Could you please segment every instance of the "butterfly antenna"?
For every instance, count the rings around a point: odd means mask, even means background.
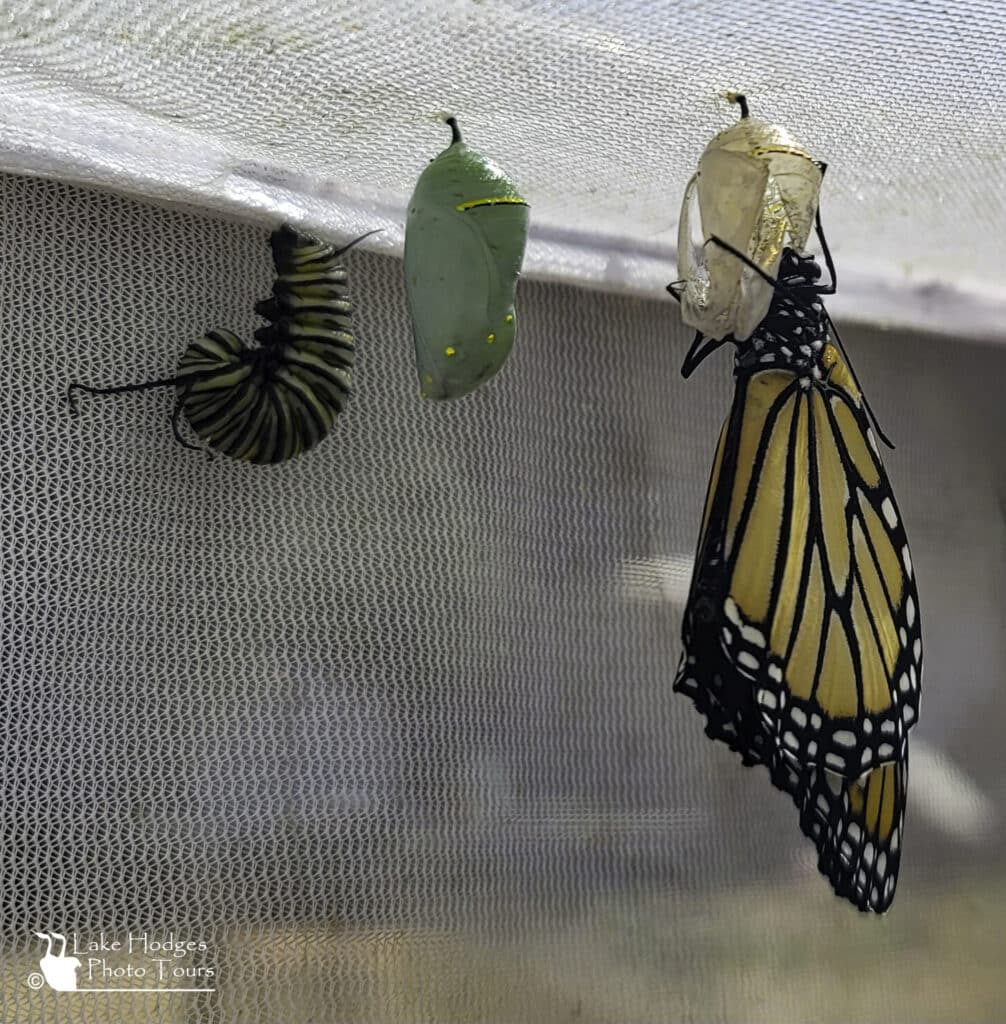
[[[855,384],[861,395],[870,420],[882,442],[891,450],[895,450],[896,446],[894,444],[882,429],[862,387],[859,382],[835,324],[830,314],[825,310],[825,315],[831,335],[834,339]]]
[[[806,299],[794,289],[786,285],[765,271],[751,260],[748,256],[716,235],[711,235],[709,240],[733,255],[751,269],[776,290],[790,297],[799,305],[809,308]]]
[[[821,246],[826,266],[831,280],[826,289],[822,290],[822,294],[834,294],[837,289],[837,275],[833,259],[823,229],[819,205],[815,213],[815,223],[816,233]]]
[[[835,340],[856,385],[863,397],[864,404],[874,428],[885,445],[891,450],[895,450],[895,446],[880,426],[876,416],[866,399],[865,392],[857,377],[851,361],[847,354],[836,326],[829,313],[825,309],[825,315],[827,319],[830,331]],[[831,281],[827,293],[833,294],[837,287],[837,276],[831,252],[825,236],[819,206],[815,215],[816,233],[819,241]]]

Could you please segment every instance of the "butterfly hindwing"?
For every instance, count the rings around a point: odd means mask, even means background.
[[[706,719],[706,731],[710,738],[722,741],[741,756],[745,765],[766,763],[763,753],[766,742],[750,687],[737,678],[733,659],[725,646],[729,636],[722,623],[723,592],[726,582],[723,553],[724,508],[728,505],[735,485],[740,435],[743,427],[744,404],[737,399],[721,431],[707,492],[694,572],[683,624],[684,650],[673,689],[689,696]]]
[[[807,771],[800,816],[801,829],[817,846],[819,870],[828,878],[837,894],[851,900],[860,910],[883,913],[890,907],[897,885],[908,782],[908,743],[905,739],[897,760],[873,769],[858,780],[848,780],[826,769],[814,767]]]

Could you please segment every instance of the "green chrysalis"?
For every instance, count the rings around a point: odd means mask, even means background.
[[[516,332],[515,292],[528,234],[529,207],[508,175],[492,161],[465,146],[453,116],[446,120],[452,131],[452,143],[421,173],[409,205],[404,260],[407,295],[411,314],[421,395],[438,400],[462,397],[493,376],[503,365],[512,347]]]

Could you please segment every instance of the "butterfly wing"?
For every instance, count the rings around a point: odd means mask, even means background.
[[[904,527],[853,377],[830,344],[822,357],[828,373],[813,381],[784,368],[739,376],[733,405],[721,435],[708,490],[692,584],[683,624],[684,652],[674,688],[688,695],[706,719],[706,732],[740,754],[745,764],[765,764],[775,785],[790,795],[801,812],[801,828],[818,845],[819,865],[837,892],[864,909],[885,910],[894,896],[907,776],[907,731],[917,718],[922,656],[917,594]]]
[[[778,749],[799,766],[819,764],[850,779],[896,758],[900,741],[917,718],[922,655],[917,592],[904,527],[869,426],[844,364],[826,380],[809,385],[787,370],[762,371],[740,380],[714,471],[685,624],[686,657],[712,659],[712,647],[751,688],[763,723]]]
[[[761,614],[767,650],[757,679],[756,700],[779,749],[798,764],[819,764],[850,779],[896,759],[901,742],[918,717],[922,648],[916,584],[903,522],[857,387],[837,352],[827,344],[822,361],[830,369],[827,379],[800,390],[784,487],[760,482],[742,517],[730,592],[743,627],[748,607]],[[784,520],[778,531],[788,534],[784,558],[777,558],[771,583],[754,575],[760,556],[748,546],[765,544],[774,516]],[[772,467],[772,457],[766,452],[764,465]]]
[[[733,637],[723,624],[723,594],[729,578],[724,558],[726,514],[738,483],[738,460],[743,440],[747,440],[751,432],[752,409],[746,401],[747,381],[740,380],[731,410],[721,431],[707,492],[691,587],[683,621],[684,650],[673,688],[691,698],[705,718],[707,736],[723,742],[740,755],[745,765],[768,763],[765,756],[767,738],[755,704],[753,687],[737,674],[735,660],[727,644]]]
[[[898,760],[873,769],[858,780],[849,780],[824,768],[812,768],[807,772],[800,817],[802,831],[814,841],[819,854],[818,867],[831,883],[837,895],[850,900],[862,911],[887,912],[893,900],[899,874],[901,837],[903,833],[908,777],[908,743],[905,739]]]

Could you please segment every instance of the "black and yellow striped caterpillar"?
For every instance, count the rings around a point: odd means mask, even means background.
[[[77,383],[69,384],[66,398],[75,413],[74,390],[97,394],[116,394],[175,386],[177,398],[171,421],[176,440],[187,449],[202,450],[184,440],[179,431],[179,416],[183,414],[196,434],[208,447],[233,459],[260,464],[281,463],[310,449],[329,433],[350,391],[355,351],[346,269],[336,261],[371,232],[340,248],[303,236],[286,225],[271,234],[271,248],[277,275],[270,298],[256,304],[255,311],[270,323],[254,332],[258,346],[252,347],[228,329],[214,328],[186,348],[174,377],[140,383],[99,388]]]

